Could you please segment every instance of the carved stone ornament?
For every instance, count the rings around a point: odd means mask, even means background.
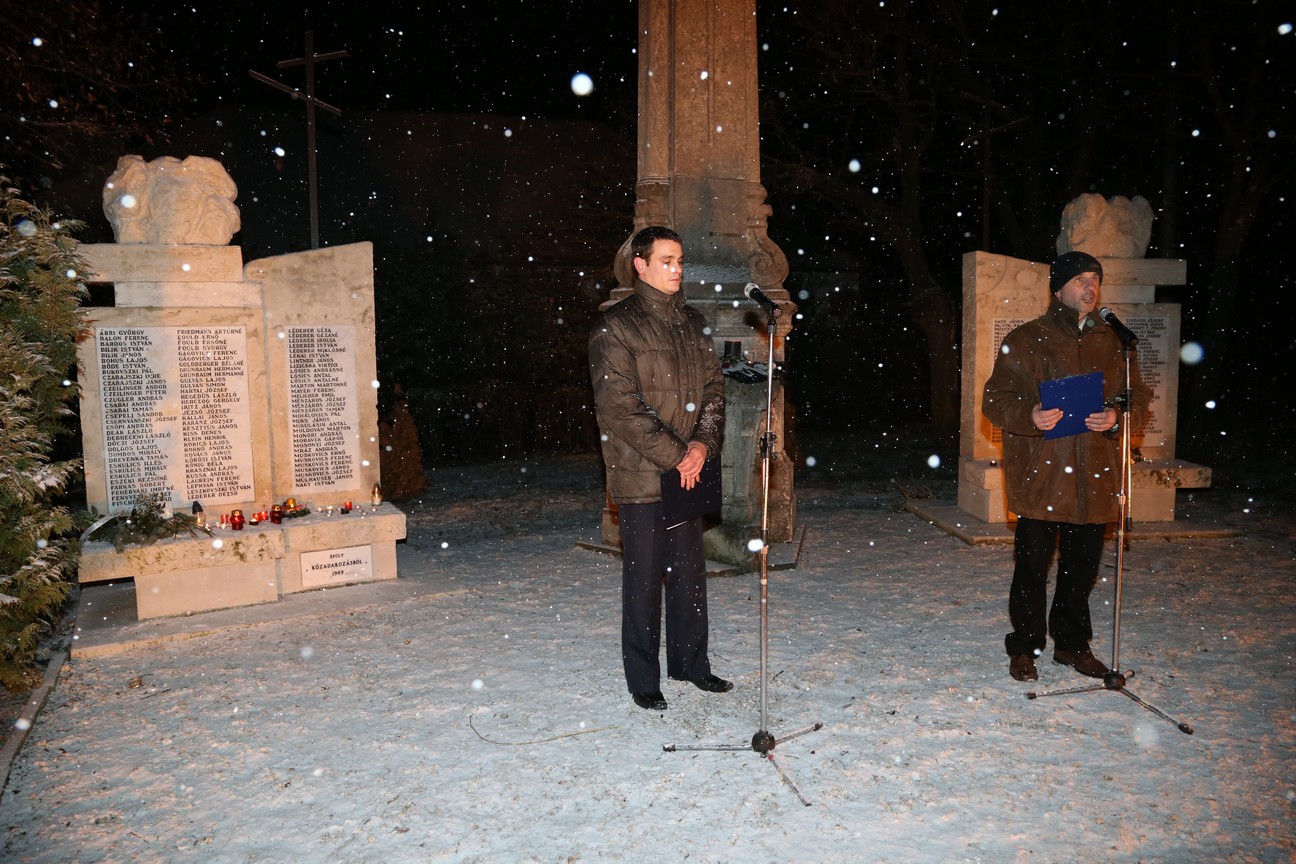
[[[237,196],[237,186],[218,160],[192,155],[183,160],[164,156],[147,163],[138,154],[120,157],[116,169],[106,182],[102,197],[104,212],[113,229],[116,242],[121,244],[198,245],[226,246],[241,226],[239,209],[233,203]]]
[[[769,238],[767,228],[768,218],[772,213],[772,207],[766,203],[766,189],[761,185],[754,183],[748,193],[748,214],[746,232],[750,250],[747,263],[751,280],[763,285],[782,285],[789,272],[789,264],[783,251]]]
[[[1116,196],[1106,200],[1099,194],[1083,194],[1068,204],[1064,209],[1061,220],[1061,231],[1056,242],[1057,252],[1082,251],[1099,258],[1145,258],[1150,241],[1153,212],[1150,204],[1144,197],[1136,196],[1132,199]]]

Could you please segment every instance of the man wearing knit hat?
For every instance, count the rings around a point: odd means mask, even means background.
[[[1040,317],[1015,328],[1005,338],[983,393],[983,414],[1002,431],[1005,480],[1009,509],[1017,515],[1009,615],[1013,631],[1004,638],[1011,677],[1022,682],[1038,680],[1035,658],[1041,655],[1051,634],[1054,644],[1053,660],[1090,677],[1102,678],[1109,669],[1093,655],[1089,596],[1097,580],[1107,525],[1117,520],[1121,449],[1115,435],[1118,422],[1140,423],[1152,395],[1139,376],[1136,363],[1131,362],[1131,403],[1123,420],[1116,407],[1106,407],[1084,418],[1085,431],[1064,437],[1045,437],[1064,417],[1062,409],[1041,407],[1040,384],[1061,378],[1101,371],[1105,406],[1112,406],[1124,387],[1124,363],[1120,338],[1096,313],[1103,274],[1101,262],[1087,253],[1072,251],[1057,257],[1050,269],[1048,310]],[[1046,614],[1048,574],[1056,551],[1059,563],[1053,601]]]

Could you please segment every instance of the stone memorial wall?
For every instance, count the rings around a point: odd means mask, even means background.
[[[88,503],[103,514],[128,512],[146,495],[164,493],[174,510],[188,512],[197,501],[213,526],[226,513],[259,514],[292,498],[299,508],[278,524],[262,520],[238,530],[214,526],[215,537],[185,535],[120,552],[102,541],[85,543],[79,579],[83,584],[133,579],[139,619],[273,601],[297,591],[396,576],[395,542],[405,536],[405,514],[372,498],[379,476],[379,458],[371,245],[364,243],[262,259],[243,266],[238,248],[195,245],[105,244],[80,247],[92,271],[86,281],[113,284],[114,306],[86,308],[88,336],[79,347],[82,428]]]

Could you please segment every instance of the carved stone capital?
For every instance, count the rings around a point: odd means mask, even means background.
[[[772,214],[772,208],[766,203],[767,191],[761,184],[752,184],[748,194],[748,212],[746,236],[749,246],[747,265],[752,280],[762,285],[781,286],[789,272],[789,264],[781,248],[770,239],[767,232],[768,217]]]

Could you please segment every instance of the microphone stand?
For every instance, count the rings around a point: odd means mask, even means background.
[[[790,740],[823,728],[823,722],[817,722],[777,738],[768,731],[767,715],[768,623],[768,569],[769,547],[768,539],[770,469],[776,437],[772,431],[772,404],[775,342],[778,307],[766,318],[769,343],[766,383],[767,388],[766,401],[765,430],[759,442],[762,462],[762,506],[759,562],[760,584],[760,648],[759,663],[760,685],[760,726],[750,741],[750,749],[760,754],[774,766],[783,781],[806,807],[812,803],[805,797],[790,776],[775,759],[773,752],[778,742]],[[685,745],[667,744],[662,746],[665,752],[691,751],[743,751],[749,749],[746,744],[711,744]]]
[[[1121,479],[1118,497],[1118,520],[1116,536],[1116,549],[1112,654],[1110,668],[1099,684],[1038,692],[1026,692],[1025,697],[1032,700],[1039,697],[1109,690],[1121,693],[1151,712],[1175,725],[1180,731],[1190,735],[1194,733],[1193,727],[1176,719],[1157,707],[1145,701],[1126,687],[1127,680],[1135,675],[1133,671],[1119,672],[1120,625],[1123,589],[1124,557],[1129,545],[1128,532],[1132,523],[1130,505],[1132,486],[1132,454],[1130,425],[1127,421],[1129,408],[1132,404],[1131,373],[1131,350],[1138,338],[1131,333],[1128,338],[1118,328],[1113,328],[1122,341],[1124,388],[1114,401],[1121,430]]]

